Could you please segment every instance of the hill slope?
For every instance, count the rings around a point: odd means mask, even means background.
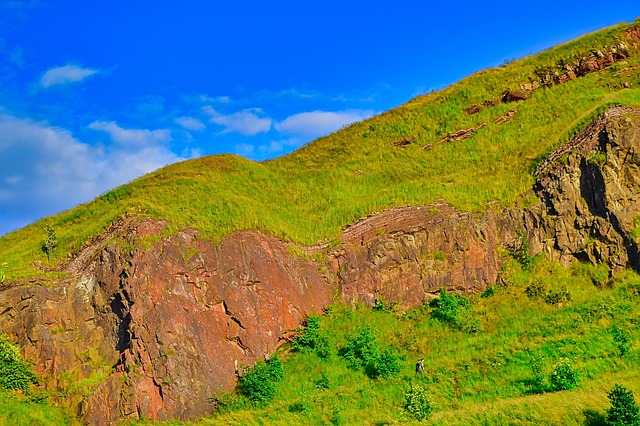
[[[519,196],[530,189],[534,180],[531,172],[546,153],[566,140],[605,107],[612,104],[639,105],[638,32],[633,25],[619,25],[494,69],[481,71],[446,89],[416,98],[400,107],[317,140],[287,156],[262,163],[257,163],[232,155],[206,157],[169,166],[107,193],[92,202],[40,221],[0,239],[0,259],[6,263],[5,273],[10,280],[38,275],[77,252],[81,246],[127,211],[171,222],[169,234],[184,226],[196,227],[215,241],[235,231],[253,229],[304,245],[336,239],[342,228],[369,214],[392,206],[426,204],[443,199],[462,211],[484,211],[491,205],[513,206]],[[45,225],[53,226],[60,244],[48,265],[40,250]],[[523,91],[531,97],[521,102],[505,103],[499,101],[507,91]],[[465,112],[473,104],[484,107],[476,114]],[[468,138],[456,140],[466,135],[455,132],[470,129],[474,131]],[[39,270],[32,265],[34,260],[44,263]]]

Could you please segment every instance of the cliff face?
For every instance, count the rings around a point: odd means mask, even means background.
[[[39,284],[10,288],[0,293],[0,328],[10,334],[36,363],[39,373],[49,377],[48,386],[54,388],[66,384],[57,379],[61,376],[73,376],[76,381],[105,374],[115,367],[115,372],[107,377],[77,406],[78,414],[91,424],[104,424],[141,416],[159,419],[186,418],[204,414],[209,410],[208,398],[221,390],[229,390],[235,383],[237,366],[253,364],[258,359],[274,351],[285,331],[297,327],[308,313],[318,313],[330,303],[329,287],[312,262],[287,253],[287,246],[277,239],[250,232],[237,233],[217,245],[198,238],[196,231],[186,229],[145,249],[134,249],[128,254],[116,243],[97,249],[95,258],[75,279],[56,284],[50,288]],[[130,241],[159,234],[166,223],[144,221],[121,230]]]
[[[74,407],[80,417],[90,424],[110,424],[124,418],[188,418],[208,413],[208,397],[235,384],[237,369],[273,352],[288,331],[298,326],[307,314],[319,313],[337,297],[349,303],[358,302],[373,304],[375,300],[396,301],[408,307],[423,302],[425,295],[441,288],[475,293],[498,281],[502,254],[522,234],[528,238],[533,252],[542,252],[567,264],[574,259],[608,263],[613,269],[629,266],[639,269],[637,237],[640,231],[640,138],[640,112],[616,106],[605,113],[540,165],[535,192],[543,202],[526,210],[487,211],[481,214],[460,213],[445,203],[391,209],[366,218],[344,230],[341,246],[328,250],[323,266],[293,254],[285,242],[254,232],[235,233],[215,244],[199,237],[197,230],[185,229],[172,236],[161,238],[166,222],[125,218],[87,245],[65,267],[70,277],[50,284],[34,282],[0,290],[0,326],[35,362],[49,389],[61,389],[80,382],[88,384],[61,402]]]

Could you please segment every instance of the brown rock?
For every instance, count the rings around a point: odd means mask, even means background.
[[[507,103],[521,101],[528,99],[529,95],[529,93],[521,90],[522,91],[516,91],[512,92],[508,91],[503,95],[502,100],[503,103]]]
[[[465,110],[467,114],[472,115],[477,113],[481,111],[482,109],[483,108],[479,105],[475,104],[469,107]]]

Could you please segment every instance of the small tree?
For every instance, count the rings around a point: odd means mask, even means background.
[[[54,230],[51,226],[47,225],[45,229],[47,236],[41,243],[41,250],[45,253],[47,257],[47,261],[50,261],[50,255],[55,248],[57,247],[58,243]]]
[[[433,412],[434,406],[432,401],[426,390],[420,384],[411,384],[411,386],[405,390],[404,410],[417,420],[421,421],[429,418]]]
[[[275,395],[277,390],[276,386],[284,377],[282,362],[275,355],[267,361],[260,361],[241,378],[239,382],[240,393],[245,396],[257,406],[261,406],[265,405],[271,401]]]
[[[550,380],[551,388],[555,391],[576,389],[579,380],[577,371],[568,359],[563,359],[555,365],[551,374],[550,375]]]
[[[29,363],[22,358],[17,347],[12,344],[5,335],[0,335],[0,387],[10,390],[20,390],[28,394],[29,393],[31,384],[38,384],[38,380],[30,367]]]
[[[640,411],[632,392],[619,384],[615,384],[612,390],[607,395],[611,403],[611,407],[606,410],[607,414],[606,423],[611,426],[626,426],[631,425],[636,426],[640,426]]]

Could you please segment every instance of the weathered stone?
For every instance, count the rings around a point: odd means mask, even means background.
[[[529,98],[529,93],[525,91],[521,90],[519,91],[514,91],[512,92],[508,91],[503,95],[502,100],[503,103],[508,103],[526,100],[527,99]]]

